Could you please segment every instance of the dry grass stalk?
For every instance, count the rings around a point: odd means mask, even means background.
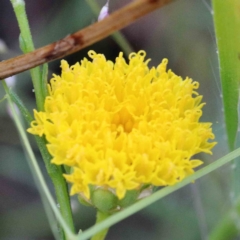
[[[0,80],[5,78],[16,74],[32,68],[42,64],[48,62],[58,59],[80,50],[108,36],[115,31],[119,30],[129,25],[141,17],[173,1],[174,0],[136,0],[126,6],[115,12],[110,15],[101,21],[93,24],[85,28],[58,41],[45,46],[38,49],[32,52],[9,59],[0,63]]]

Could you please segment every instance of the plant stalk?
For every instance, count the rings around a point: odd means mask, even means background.
[[[104,240],[108,232],[109,228],[106,228],[102,230],[94,235],[91,239],[92,240]],[[103,221],[109,217],[109,214],[104,213],[100,211],[97,211],[97,213],[96,224],[97,224]]]
[[[33,51],[35,50],[33,42],[29,24],[26,12],[24,0],[11,0],[12,5],[15,13],[20,30],[20,42],[21,48],[25,54]],[[41,80],[41,76],[40,69],[39,67],[35,67],[30,70],[30,72],[32,79],[36,100],[38,110],[41,111],[44,109],[44,94],[42,93]]]

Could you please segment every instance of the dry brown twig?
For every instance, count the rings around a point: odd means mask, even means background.
[[[0,62],[0,80],[5,78],[35,67],[44,63],[52,61],[63,57],[80,50],[108,36],[115,31],[119,30],[124,27],[132,23],[141,17],[175,0],[136,0],[128,5],[113,13],[101,21],[93,24],[85,28],[58,41],[45,46],[38,49],[32,52],[9,59],[5,61]]]

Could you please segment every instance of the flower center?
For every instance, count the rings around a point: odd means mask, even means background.
[[[134,120],[132,116],[126,108],[125,107],[121,109],[121,110],[114,114],[112,121],[112,129],[118,131],[123,131],[127,133],[130,133],[132,130],[134,126],[135,121]]]

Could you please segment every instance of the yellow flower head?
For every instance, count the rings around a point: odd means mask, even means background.
[[[66,61],[61,60],[62,76],[54,75],[50,82],[49,89],[49,95],[45,101],[45,112],[34,111],[35,120],[31,124],[30,133],[41,136],[45,135],[48,142],[47,147],[53,158],[52,163],[59,165],[63,164],[71,167],[72,172],[64,177],[72,183],[71,194],[78,193],[90,197],[89,186],[97,186],[114,191],[119,199],[123,198],[128,190],[138,189],[146,185],[162,186],[173,185],[194,172],[194,168],[200,165],[202,161],[191,158],[196,154],[201,152],[210,153],[212,148],[216,143],[207,141],[214,138],[211,127],[211,123],[203,123],[199,121],[204,103],[201,103],[202,98],[196,91],[200,84],[188,78],[184,80],[166,68],[168,62],[165,58],[159,66],[150,69],[147,65],[150,60],[145,60],[145,51],[130,54],[128,64],[124,59],[121,52],[115,62],[107,61],[103,55],[90,50],[89,55],[92,61],[86,59],[70,67]]]

